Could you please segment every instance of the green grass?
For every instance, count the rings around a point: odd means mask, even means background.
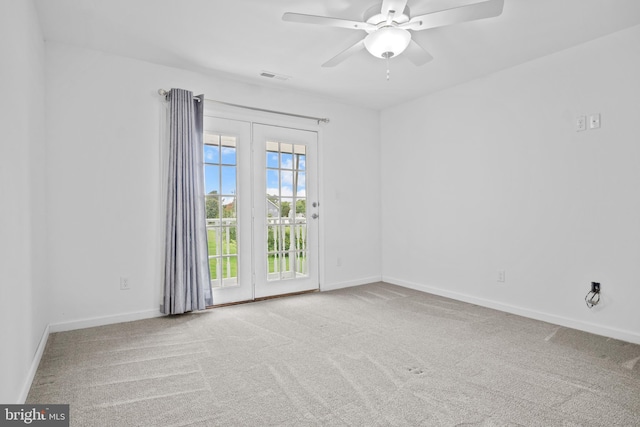
[[[208,248],[208,252],[210,256],[217,255],[237,255],[237,244],[235,240],[230,240],[228,244],[224,235],[222,237],[222,249],[221,253],[217,253],[217,243],[216,235],[218,230],[209,229],[207,230]]]
[[[274,273],[278,271],[275,268],[275,254],[274,256],[273,254],[268,256],[268,273]],[[290,267],[290,262],[291,258],[286,253],[285,256],[285,264],[284,271],[288,271],[292,270]],[[301,260],[299,254],[298,262],[303,261],[304,261],[304,256],[302,260]],[[281,258],[278,262],[282,262]]]
[[[211,280],[216,280],[220,278],[230,278],[237,277],[238,262],[237,253],[237,241],[231,240],[227,243],[223,234],[222,250],[220,254],[217,250],[218,243],[216,236],[220,230],[208,229],[208,252],[210,256],[215,256],[215,258],[210,258],[209,261],[210,274]],[[268,273],[273,273],[277,271],[275,267],[275,255],[272,254],[268,256]],[[284,271],[290,271],[290,257],[285,253],[285,266]],[[219,269],[218,263],[222,264]]]
[[[211,280],[216,280],[221,277],[222,278],[230,278],[237,277],[237,257],[233,257],[211,258],[209,260],[210,276]],[[218,275],[218,260],[221,260],[222,268],[221,276]],[[227,264],[227,258],[230,261]]]
[[[237,277],[237,244],[235,240],[231,240],[227,243],[223,233],[222,251],[218,252],[217,247],[218,243],[217,236],[219,229],[207,229],[208,247],[208,252],[210,256],[217,256],[217,258],[210,258],[209,261],[210,274],[211,280],[216,280],[221,277],[224,278]],[[221,271],[218,273],[218,260],[221,260]]]

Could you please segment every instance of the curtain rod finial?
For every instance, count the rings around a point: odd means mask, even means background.
[[[158,94],[162,96],[165,96],[169,94],[169,92],[161,88],[162,89],[158,89]]]

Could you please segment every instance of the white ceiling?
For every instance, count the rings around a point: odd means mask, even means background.
[[[98,50],[170,66],[229,77],[238,80],[311,92],[352,104],[381,109],[568,48],[625,28],[640,24],[640,0],[505,0],[504,13],[499,17],[413,33],[413,38],[433,55],[435,60],[417,68],[401,55],[390,60],[391,81],[386,81],[386,62],[363,51],[334,68],[321,68],[322,64],[366,35],[361,31],[281,21],[284,11],[361,20],[363,12],[382,0],[36,0],[45,39]],[[408,0],[413,16],[479,1],[474,0]],[[287,82],[258,76],[263,70],[291,76]]]

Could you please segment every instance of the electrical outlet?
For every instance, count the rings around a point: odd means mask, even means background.
[[[337,257],[336,264],[337,267],[341,267],[342,265],[342,259],[341,257]]]
[[[120,280],[120,289],[123,290],[129,290],[130,288],[130,284],[129,279],[125,277],[121,277]]]
[[[497,281],[500,282],[506,282],[506,271],[504,270],[498,270]]]
[[[583,115],[581,116],[576,117],[576,124],[575,122],[576,127],[576,131],[580,132],[581,131],[585,131],[586,129],[586,116]]]

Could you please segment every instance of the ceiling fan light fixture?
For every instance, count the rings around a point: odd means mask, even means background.
[[[367,36],[364,40],[364,44],[367,50],[374,56],[387,59],[400,54],[407,48],[411,40],[411,35],[408,30],[391,26],[384,26],[369,34]]]

